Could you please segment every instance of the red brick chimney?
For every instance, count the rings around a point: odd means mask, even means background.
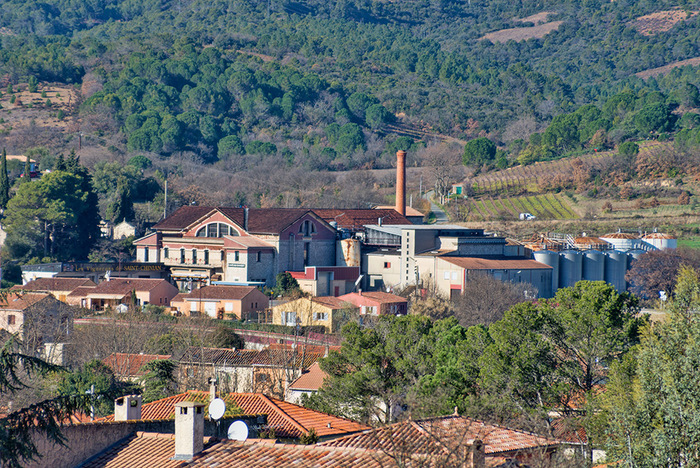
[[[402,150],[397,152],[397,155],[396,193],[396,211],[405,216],[405,209],[406,205],[405,200],[405,192],[406,188],[405,181],[406,176],[405,163],[406,152]]]

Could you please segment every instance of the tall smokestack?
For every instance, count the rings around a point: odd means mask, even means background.
[[[396,211],[405,216],[405,210],[406,206],[405,199],[405,192],[406,188],[405,183],[406,172],[405,167],[405,162],[406,152],[402,150],[397,152],[397,163],[396,186]]]

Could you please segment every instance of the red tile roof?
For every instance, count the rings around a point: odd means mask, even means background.
[[[212,285],[196,289],[189,293],[180,293],[172,301],[195,300],[241,300],[256,289],[254,286],[222,286]]]
[[[182,206],[177,210],[169,215],[169,216],[153,226],[153,230],[182,230],[199,220],[214,210],[214,207],[202,206]]]
[[[312,209],[315,213],[329,223],[333,221],[337,222],[339,228],[354,230],[360,230],[366,225],[374,225],[378,224],[378,219],[382,217],[382,224],[389,225],[408,225],[412,224],[407,218],[399,213],[394,209]]]
[[[104,359],[103,363],[112,369],[115,375],[123,377],[132,377],[141,376],[145,374],[141,369],[143,365],[156,360],[163,360],[170,359],[171,355],[136,354],[122,353],[113,353],[113,354]]]
[[[552,269],[552,267],[534,260],[517,257],[463,257],[441,256],[439,258],[447,262],[467,270],[487,270],[508,269],[512,270],[517,269]]]
[[[342,309],[348,307],[353,307],[353,305],[347,301],[331,296],[321,296],[317,297],[312,297],[311,301],[320,305],[331,308],[335,310]]]
[[[71,278],[56,277],[52,278],[38,278],[23,285],[17,285],[10,288],[13,290],[36,291],[48,292],[51,291],[72,291],[79,287],[92,286],[96,285],[94,282],[86,278]]]
[[[358,298],[365,297],[382,304],[405,303],[409,302],[405,298],[389,293],[378,291],[364,291],[361,293],[350,293],[337,297],[348,302],[354,302],[353,300]]]
[[[309,367],[307,371],[303,372],[301,376],[294,381],[289,386],[290,391],[291,390],[318,391],[323,384],[323,382],[327,375],[320,367],[319,363],[317,362]]]
[[[259,393],[224,393],[219,396],[227,403],[226,416],[231,415],[243,414],[250,415],[263,414],[267,415],[267,423],[274,431],[276,437],[284,439],[293,439],[307,433],[313,428],[320,437],[343,435],[368,429],[368,427],[358,423],[324,413],[312,410]],[[202,391],[190,391],[142,405],[141,417],[145,420],[174,419],[175,409],[174,404],[184,401],[195,401],[209,403],[209,393]],[[100,420],[113,421],[115,416],[111,415]]]
[[[9,292],[6,296],[0,298],[0,309],[21,311],[49,297],[53,297],[50,294],[42,292],[31,292],[27,293],[17,292]]]
[[[124,295],[128,294],[132,291],[149,291],[167,281],[162,279],[147,279],[113,278],[108,281],[104,281],[100,283],[94,288],[89,291],[86,295]]]
[[[559,446],[562,442],[531,433],[507,428],[460,416],[448,416],[418,421],[406,421],[321,443],[327,446],[390,450],[394,447],[403,446],[406,451],[431,454],[447,449],[451,450],[468,439],[478,439],[484,442],[486,455],[502,455],[542,448]]]

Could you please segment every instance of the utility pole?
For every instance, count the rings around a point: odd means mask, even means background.
[[[163,218],[164,220],[167,216],[167,204],[168,186],[168,182],[166,177],[164,185],[165,192],[164,201],[164,211]]]

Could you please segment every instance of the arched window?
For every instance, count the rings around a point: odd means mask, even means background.
[[[227,224],[221,223],[210,223],[200,228],[196,233],[196,237],[207,237],[214,238],[226,236],[238,236],[238,233],[235,228]]]
[[[299,233],[307,237],[317,232],[316,231],[315,224],[309,220],[305,220],[300,226],[299,229]]]

